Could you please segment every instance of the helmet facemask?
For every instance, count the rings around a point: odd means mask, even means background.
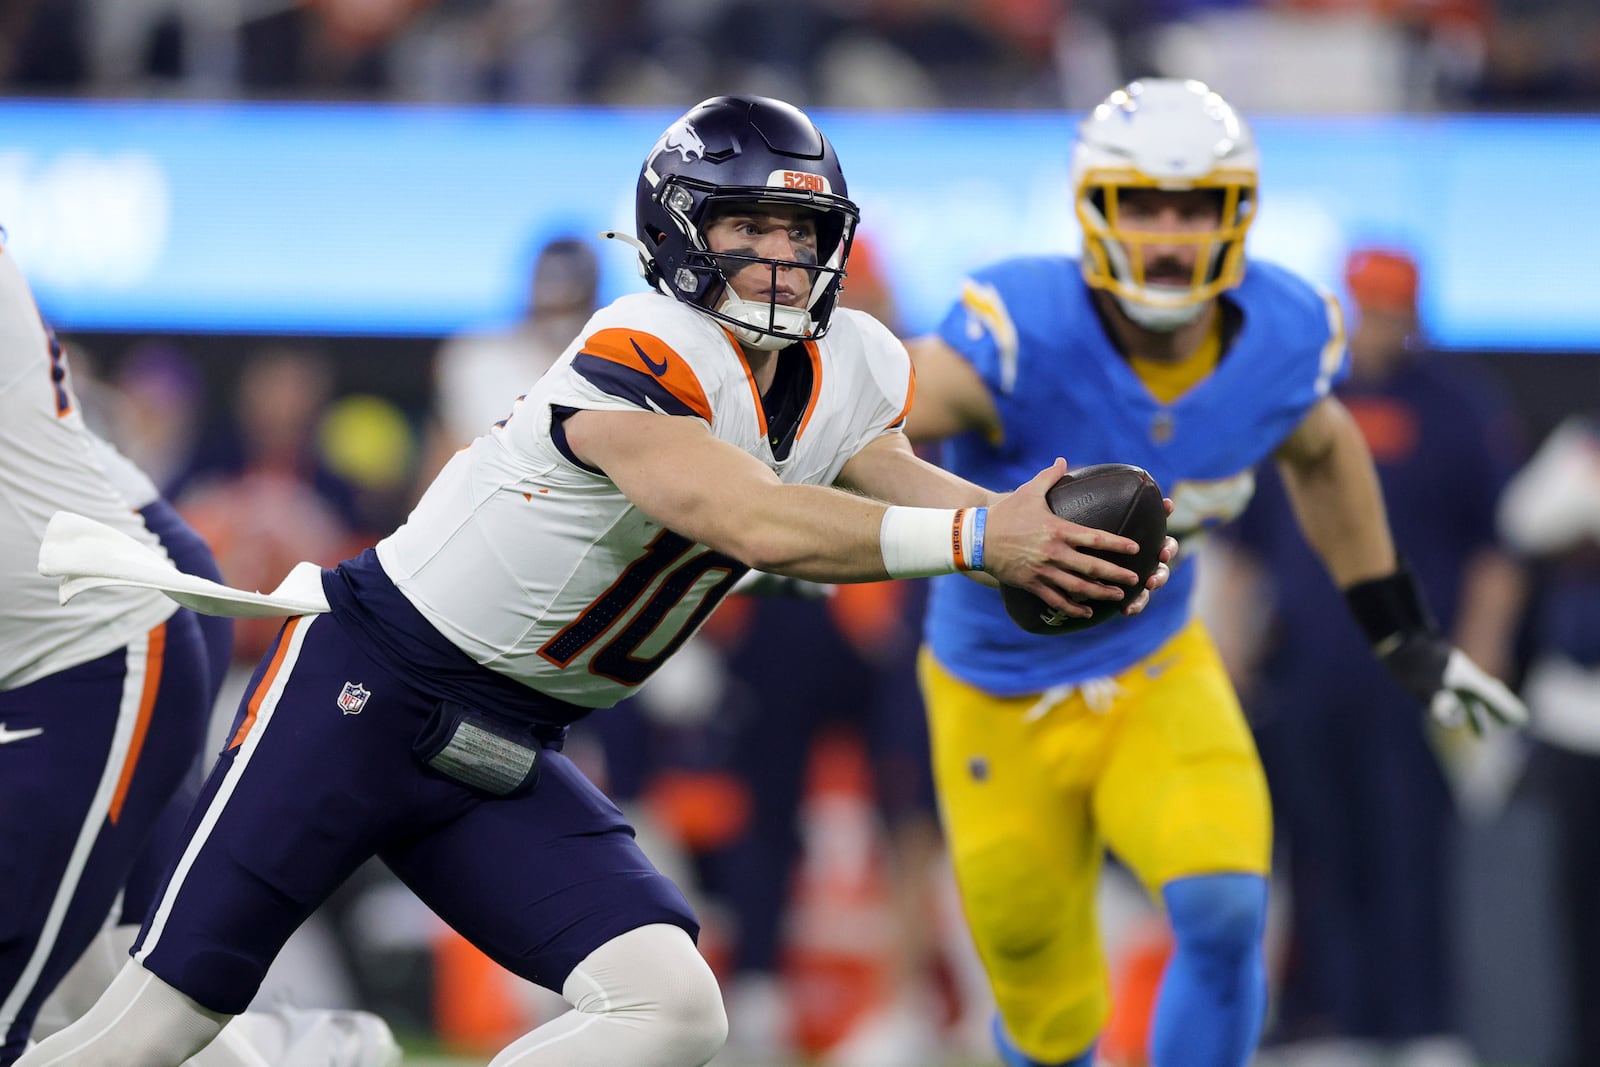
[[[790,191],[756,187],[712,187],[680,176],[663,180],[656,197],[688,242],[670,278],[659,269],[657,284],[664,292],[693,304],[726,325],[742,343],[758,349],[779,350],[797,342],[819,338],[826,332],[827,316],[812,316],[819,305],[831,312],[843,277],[857,217],[855,206],[843,198],[813,191]],[[737,252],[711,252],[704,232],[719,216],[747,209],[758,214],[762,205],[806,208],[817,228],[817,261],[770,259]],[[803,306],[740,298],[731,284],[732,277],[758,264],[771,272],[770,290],[779,288],[778,270],[788,268],[803,271],[810,281]]]
[[[1110,292],[1128,317],[1145,328],[1168,333],[1194,320],[1212,298],[1239,284],[1243,277],[1245,236],[1254,217],[1256,198],[1255,173],[1221,171],[1181,185],[1159,181],[1131,171],[1089,171],[1079,183],[1075,207],[1084,236],[1082,269],[1088,285]],[[1213,191],[1218,199],[1218,224],[1203,230],[1169,232],[1134,229],[1123,216],[1122,199],[1127,190],[1154,189],[1178,192]],[[1187,278],[1146,276],[1153,265],[1145,251],[1150,245],[1194,247],[1197,252]]]
[[[1074,206],[1085,239],[1080,265],[1087,285],[1110,294],[1129,318],[1148,329],[1169,332],[1195,320],[1213,298],[1242,282],[1246,270],[1244,239],[1257,211],[1259,156],[1250,127],[1220,95],[1198,81],[1168,78],[1139,79],[1112,93],[1080,123],[1071,166]],[[1215,223],[1198,229],[1186,223],[1174,231],[1154,231],[1123,209],[1126,197],[1147,192],[1184,193],[1206,192],[1216,197]],[[1195,258],[1184,266],[1185,277],[1171,277],[1148,261],[1147,252],[1153,244],[1194,248]]]

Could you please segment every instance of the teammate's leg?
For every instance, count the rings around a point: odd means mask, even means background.
[[[72,1025],[29,1051],[19,1062],[19,1067],[169,1067],[183,1062],[214,1039],[229,1017],[224,1013],[209,1011],[143,968],[131,959],[89,1011]]]
[[[201,743],[204,726],[202,649],[193,615],[183,610],[119,651],[0,695],[0,722],[21,739],[0,748],[0,1047],[0,1063],[8,1063],[20,1053],[40,1005],[95,938],[152,823]]]
[[[65,1048],[88,1064],[104,1054],[110,1063],[172,1066],[197,1049],[173,1044],[162,1028],[145,1025],[146,1015],[166,1019],[199,1012],[214,1028],[174,1024],[186,1040],[208,1041],[228,1018],[245,1010],[281,945],[315,907],[386,839],[428,829],[427,818],[449,819],[428,793],[411,748],[431,708],[343,639],[338,622],[327,615],[289,620],[248,688],[231,742],[202,788],[184,837],[134,948],[137,972],[124,972],[88,1014],[23,1057],[24,1065],[47,1062]],[[336,701],[345,682],[360,679],[373,693],[362,715],[346,715]]]

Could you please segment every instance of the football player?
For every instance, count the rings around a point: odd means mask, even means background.
[[[1379,656],[1407,689],[1446,722],[1521,721],[1516,698],[1443,641],[1392,544],[1372,463],[1360,433],[1329,390],[1346,372],[1343,325],[1336,301],[1282,268],[1245,259],[1245,237],[1257,211],[1258,152],[1249,127],[1222,97],[1196,81],[1146,79],[1117,90],[1081,122],[1071,168],[1076,213],[1085,233],[1082,257],[1017,257],[973,273],[935,334],[911,344],[919,389],[908,432],[916,439],[945,439],[943,461],[956,475],[1000,486],[1060,454],[1079,464],[1120,460],[1148,468],[1174,502],[1168,528],[1186,543],[1237,514],[1251,497],[1254,466],[1271,456],[1281,468],[1302,527]],[[1150,1034],[1152,1062],[1210,1067],[1245,1064],[1257,1040],[1266,995],[1262,951],[1270,841],[1269,797],[1249,732],[1220,660],[1189,603],[1196,574],[1181,550],[1170,588],[1144,613],[1068,637],[1029,636],[1009,621],[997,595],[970,582],[935,581],[921,665],[941,807],[967,914],[999,1007],[994,1033],[1008,1065],[1087,1065],[1108,1012],[1107,975],[1094,907],[1104,847],[1110,847],[1165,909],[1176,941]]]
[[[835,307],[858,213],[831,145],[803,113],[775,99],[718,96],[671,124],[648,154],[638,180],[634,245],[652,292],[625,296],[599,311],[499,426],[448,462],[404,525],[370,551],[323,573],[300,569],[267,597],[165,578],[185,598],[217,611],[297,610],[257,669],[229,744],[203,789],[185,844],[122,972],[87,1015],[22,1058],[25,1067],[170,1067],[207,1043],[245,1005],[292,929],[360,863],[377,854],[444,919],[511,971],[562,994],[574,1007],[503,1049],[493,1067],[586,1063],[662,1067],[704,1064],[722,1046],[727,1025],[717,984],[693,944],[698,924],[680,893],[641,853],[619,811],[559,752],[568,724],[633,692],[681,645],[749,567],[826,583],[969,571],[1033,589],[1054,606],[1082,615],[1075,597],[1120,599],[1130,571],[1081,550],[1133,551],[1133,541],[1056,519],[1042,498],[1066,464],[1049,460],[1013,493],[997,495],[915,458],[901,431],[912,389],[905,348],[875,319]],[[50,558],[52,571],[90,573],[105,561]],[[1164,566],[1124,610],[1138,612],[1167,577]]]
[[[120,589],[66,607],[58,603],[56,584],[36,573],[35,562],[48,519],[60,508],[83,512],[153,548],[158,542],[104,472],[74,397],[63,349],[42,323],[29,289],[10,252],[0,247],[0,590],[0,911],[0,1064],[20,1056],[41,1003],[96,936],[149,832],[199,751],[210,706],[206,652],[195,614],[148,590]]]
[[[384,1020],[370,1012],[303,1008],[278,1004],[268,1009],[256,1008],[235,1018],[214,1043],[186,1062],[187,1067],[295,1067],[314,1062],[325,1067],[390,1067],[400,1061],[400,1049]],[[40,1007],[32,1032],[35,1041],[55,1032],[87,1010],[120,970],[164,875],[168,856],[183,840],[183,829],[206,766],[196,758],[149,834],[102,929]],[[144,472],[106,440],[86,430],[99,469],[130,508],[134,510],[180,572],[220,581],[221,575],[209,546],[160,493]],[[232,657],[232,618],[197,614],[207,664],[206,709],[213,709]]]
[[[231,650],[231,620],[200,616],[149,590],[120,589],[103,598],[60,605],[54,583],[37,573],[35,563],[50,514],[65,508],[87,514],[147,546],[158,546],[183,572],[218,577],[211,551],[135,465],[86,427],[75,397],[65,351],[43,323],[13,257],[0,246],[0,612],[0,906],[7,917],[0,949],[0,1065],[15,1061],[30,1036],[56,1029],[85,1009],[115,976],[163,870],[162,844],[179,841],[207,723]],[[399,1056],[383,1020],[358,1012],[286,1011],[252,1014],[193,1067],[276,1067],[302,1055],[342,1067],[381,1067]]]

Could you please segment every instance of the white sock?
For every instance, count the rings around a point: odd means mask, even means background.
[[[686,933],[676,926],[657,924],[634,929],[600,946],[579,964],[565,982],[562,993],[574,1009],[527,1033],[492,1059],[489,1067],[655,1067],[702,1067],[720,1050],[727,1036],[727,1019],[714,976]]]
[[[23,1055],[15,1067],[177,1067],[213,1040],[231,1016],[206,1009],[130,959],[98,1000],[81,1018]]]
[[[185,1061],[183,1067],[298,1067],[302,1064],[314,1064],[318,1067],[382,1067],[399,1062],[400,1050],[386,1024],[372,1013],[352,1011],[315,1011],[286,1008],[274,1011],[250,1010],[232,1019],[211,1043]],[[37,1042],[46,1039],[88,1012],[129,961],[129,952],[139,930],[137,924],[106,927],[42,1006],[31,1035]]]
[[[140,928],[136,925],[110,925],[102,929],[67,975],[61,980],[41,1007],[32,1029],[32,1037],[39,1042],[59,1031],[87,1012],[104,992],[129,959],[129,952]]]
[[[347,1010],[312,1010],[282,1007],[268,1010],[253,1009],[234,1018],[210,1045],[184,1063],[183,1067],[396,1067],[401,1061],[401,1051],[385,1021],[370,1012]]]

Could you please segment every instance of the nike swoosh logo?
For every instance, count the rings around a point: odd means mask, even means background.
[[[36,728],[16,730],[8,730],[3,723],[0,723],[0,745],[7,744],[41,735],[43,732],[42,728]]]
[[[630,338],[630,342],[639,356],[646,366],[650,370],[658,377],[665,373],[668,367],[668,361],[664,358],[658,363],[652,359],[636,341]]]

